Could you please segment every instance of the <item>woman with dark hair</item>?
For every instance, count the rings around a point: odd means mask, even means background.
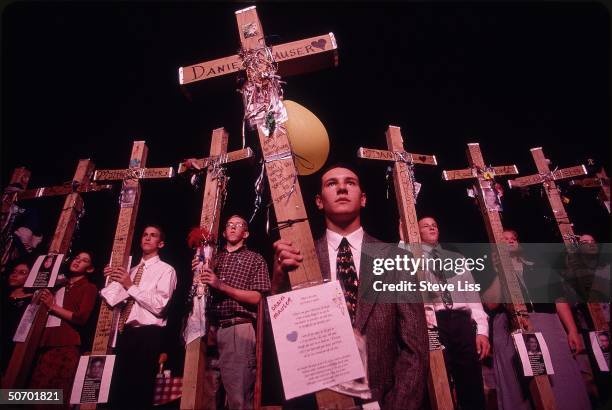
[[[22,316],[25,310],[30,303],[33,295],[24,290],[24,285],[30,271],[29,266],[25,263],[17,263],[14,267],[7,279],[7,294],[2,294],[2,307],[0,313],[1,348],[0,371],[4,373],[11,357],[14,346],[13,338]]]
[[[558,410],[586,409],[591,407],[586,388],[582,380],[579,365],[573,355],[584,351],[584,345],[575,323],[569,304],[563,301],[560,278],[554,278],[552,270],[544,269],[523,257],[516,231],[504,230],[503,241],[509,248],[512,263],[529,315],[529,319],[534,329],[543,334],[554,368],[554,374],[548,375]],[[523,377],[520,364],[511,334],[512,330],[499,279],[496,277],[484,295],[485,305],[491,312],[492,320],[493,363],[496,378],[498,410],[519,409],[530,410],[534,408],[531,401],[527,378]],[[543,288],[547,290],[547,299],[537,292]]]

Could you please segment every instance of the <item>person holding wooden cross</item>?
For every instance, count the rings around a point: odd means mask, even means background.
[[[211,288],[212,301],[207,311],[212,326],[217,328],[216,337],[219,354],[218,362],[223,386],[225,390],[230,410],[252,409],[253,405],[255,375],[255,352],[256,342],[254,325],[257,318],[257,307],[263,294],[270,290],[269,270],[263,256],[246,248],[246,240],[249,235],[248,223],[241,215],[233,215],[227,220],[223,234],[227,244],[216,254],[213,265],[206,262],[199,275],[200,280]],[[197,256],[192,262],[192,268],[195,272],[201,262]]]
[[[80,251],[70,262],[65,273],[67,280],[66,284],[58,289],[53,293],[48,289],[41,290],[39,301],[48,307],[49,315],[37,354],[36,364],[28,387],[34,389],[62,389],[65,398],[69,396],[81,353],[81,332],[86,324],[95,306],[97,295],[97,287],[89,281],[89,277],[95,270],[91,251]],[[65,404],[63,408],[70,408],[69,404]]]
[[[444,355],[448,371],[454,382],[458,402],[461,409],[481,409],[485,407],[484,389],[480,362],[490,353],[488,316],[485,312],[480,300],[475,300],[471,297],[463,298],[461,292],[444,291],[439,294],[434,305],[441,343],[445,346]],[[449,258],[453,260],[463,259],[463,255],[441,248],[439,241],[439,231],[437,221],[431,217],[421,217],[418,223],[424,253],[429,258],[445,260]],[[470,271],[466,269],[461,275],[448,271],[432,272],[431,280],[442,284],[464,282],[475,283]],[[458,289],[458,285],[453,288]]]
[[[538,265],[526,259],[521,248],[517,231],[505,229],[502,234],[502,241],[509,246],[511,262],[519,282],[529,317],[535,331],[541,332],[546,342],[554,368],[554,374],[548,376],[558,409],[567,409],[590,408],[589,399],[580,374],[579,363],[571,356],[584,352],[584,344],[578,332],[568,304],[561,301],[562,294],[561,281],[556,276],[555,271]],[[528,380],[522,376],[516,366],[517,354],[511,335],[512,331],[508,312],[503,304],[501,284],[497,276],[483,295],[487,309],[491,312],[492,318],[493,349],[494,353],[493,358],[497,387],[497,402],[499,410],[510,409],[521,409],[528,410],[534,408],[529,396]]]
[[[316,242],[316,250],[324,279],[341,281],[354,329],[359,340],[365,338],[367,361],[365,365],[368,385],[371,392],[371,400],[357,399],[359,404],[369,405],[377,403],[382,409],[420,409],[424,407],[428,360],[428,344],[423,303],[373,303],[363,298],[361,285],[372,272],[366,261],[371,259],[365,251],[369,246],[383,244],[365,232],[361,225],[361,210],[366,204],[366,195],[362,190],[357,170],[351,164],[336,164],[322,170],[320,190],[315,199],[317,208],[323,212],[327,229],[325,235]],[[288,241],[280,239],[274,243],[274,261],[272,289],[275,294],[288,288],[288,273],[299,266],[303,259],[299,250]]]
[[[24,312],[32,300],[33,294],[25,290],[24,286],[30,271],[28,264],[17,261],[7,279],[6,293],[2,292],[2,308],[0,311],[0,336],[1,340],[0,361],[0,374],[4,374],[7,365],[13,351],[14,345],[13,338]]]
[[[165,315],[167,305],[176,287],[176,273],[174,268],[160,259],[159,252],[165,245],[165,234],[158,225],[147,225],[142,234],[140,244],[142,255],[140,263],[128,272],[125,268],[119,267],[114,269],[108,266],[104,269],[104,273],[123,287],[127,294],[125,303],[122,309],[118,324],[119,332],[117,339],[116,358],[111,387],[111,402],[113,409],[151,408],[154,395],[154,384],[158,359],[161,352],[162,332],[167,322]],[[110,297],[110,285],[100,292],[104,298]]]

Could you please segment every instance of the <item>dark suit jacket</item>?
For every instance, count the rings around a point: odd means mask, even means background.
[[[366,336],[368,362],[367,367],[368,379],[373,395],[383,409],[420,409],[424,407],[424,401],[428,368],[428,342],[424,311],[422,303],[376,303],[376,293],[370,293],[367,298],[363,296],[371,287],[371,281],[375,279],[372,274],[372,258],[377,257],[387,257],[398,252],[398,248],[383,243],[364,232],[359,275],[360,279],[359,290],[360,295],[356,315],[355,327]],[[316,248],[322,273],[324,279],[330,279],[330,265],[326,237],[316,240]],[[386,249],[390,253],[380,254]]]

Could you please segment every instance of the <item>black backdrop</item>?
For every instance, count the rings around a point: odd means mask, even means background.
[[[262,3],[257,8],[270,45],[330,32],[335,34],[339,49],[339,67],[286,79],[285,96],[312,110],[326,126],[331,140],[330,161],[353,160],[358,146],[385,148],[384,131],[389,124],[401,126],[408,151],[437,154],[439,167],[417,167],[416,176],[423,185],[417,206],[418,213],[437,216],[443,241],[486,242],[486,235],[478,210],[466,193],[467,182],[441,182],[441,170],[467,167],[465,152],[467,142],[480,142],[486,162],[495,165],[515,163],[523,175],[536,172],[528,149],[542,145],[553,166],[571,166],[593,158],[596,168],[610,165],[610,33],[608,9],[598,3],[376,3],[360,2]],[[230,133],[230,150],[240,148],[242,106],[233,75],[190,87],[191,99],[178,87],[177,67],[234,54],[239,46],[234,12],[250,3],[59,3],[15,2],[5,8],[2,17],[2,122],[1,181],[4,186],[13,168],[24,164],[32,171],[31,186],[48,186],[70,180],[79,158],[91,158],[99,168],[126,168],[133,140],[145,140],[150,148],[148,166],[176,166],[183,158],[207,155],[212,129],[223,125]],[[177,268],[180,284],[169,334],[177,336],[179,307],[191,275],[188,269],[191,253],[184,243],[188,230],[199,221],[201,194],[182,179],[159,182],[144,181],[138,224],[160,223],[169,234],[164,257]],[[516,228],[525,242],[559,242],[547,203],[537,188],[528,195],[506,190],[503,219],[506,226]],[[86,195],[86,212],[73,246],[93,248],[102,262],[109,258],[117,210],[117,191]],[[363,225],[374,235],[389,242],[397,239],[397,213],[392,193],[385,199],[384,163],[363,165],[363,180],[369,198]],[[609,215],[597,201],[595,190],[564,190],[570,201],[567,208],[578,232],[593,232],[600,241],[609,241]],[[226,210],[249,214],[253,211],[255,166],[233,166]],[[39,214],[47,244],[63,199],[36,200],[25,204]],[[270,256],[272,238],[265,235],[265,213],[260,213],[253,222],[250,246]],[[315,231],[322,232],[323,224],[312,203],[319,175],[299,178]],[[251,133],[246,144],[256,147],[256,139]],[[174,336],[167,343],[177,349],[178,338]]]

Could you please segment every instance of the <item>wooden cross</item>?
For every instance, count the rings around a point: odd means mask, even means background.
[[[144,141],[134,141],[129,163],[129,168],[125,169],[105,170],[98,170],[94,175],[94,180],[115,181],[122,181],[122,188],[120,196],[120,209],[111,254],[110,267],[115,268],[122,267],[129,269],[128,265],[135,224],[139,205],[141,190],[139,179],[150,179],[171,178],[174,174],[172,167],[158,168],[145,168],[148,154],[148,149]],[[92,348],[91,355],[107,355],[111,350],[113,331],[113,309],[102,299]],[[83,404],[80,409],[95,409],[96,404]]]
[[[405,241],[410,244],[410,249],[414,255],[422,255],[420,232],[418,228],[418,220],[415,207],[416,201],[416,191],[413,168],[414,164],[431,165],[437,165],[436,157],[432,155],[413,154],[405,151],[400,127],[394,126],[389,126],[386,132],[386,137],[388,150],[380,150],[360,147],[358,151],[358,158],[389,161],[393,162],[393,174],[397,205],[400,216],[402,233]],[[453,403],[442,349],[434,349],[429,351],[429,362],[428,387],[431,406],[432,410],[453,409]],[[425,305],[433,309],[433,305],[425,300]],[[420,281],[421,272],[417,272]]]
[[[0,253],[0,264],[1,268],[0,273],[4,270],[5,266],[9,259],[12,248],[14,221],[17,215],[13,206],[17,200],[17,194],[21,191],[25,190],[29,182],[31,172],[24,167],[14,168],[9,184],[5,189],[2,195],[0,214]]]
[[[46,197],[66,195],[76,192],[80,193],[91,192],[110,189],[111,185],[100,185],[93,182],[81,183],[75,180],[68,182],[58,186],[34,188],[35,189],[25,189],[30,177],[30,172],[25,168],[16,168],[12,176],[10,184],[5,191],[2,198],[2,220],[0,224],[2,228],[3,245],[2,247],[3,251],[2,264],[6,262],[9,253],[11,249],[12,237],[12,221],[9,220],[14,216],[11,212],[14,204],[19,201]]]
[[[580,165],[551,171],[549,165],[550,161],[546,158],[541,147],[531,149],[531,153],[537,168],[538,174],[518,178],[508,181],[510,187],[524,187],[541,183],[547,196],[551,208],[558,228],[564,243],[568,252],[573,253],[576,251],[576,236],[571,222],[563,204],[559,190],[554,182],[558,180],[571,178],[588,174],[585,165]],[[608,325],[601,307],[601,303],[588,303],[588,308],[596,330],[601,331],[608,330]]]
[[[206,180],[203,198],[201,217],[199,226],[210,235],[213,242],[211,260],[216,250],[216,240],[218,236],[221,210],[223,205],[227,182],[223,165],[233,162],[254,157],[251,149],[247,148],[227,153],[228,139],[228,134],[224,128],[213,129],[209,154],[207,158],[182,162],[179,166],[179,174],[191,171],[206,169]],[[215,409],[216,405],[212,387],[209,383],[210,379],[206,371],[206,356],[208,329],[202,329],[203,337],[199,337],[186,345],[181,402],[180,409]],[[191,315],[205,313],[192,311]]]
[[[499,208],[491,207],[487,203],[485,190],[494,189],[495,181],[493,177],[503,175],[517,175],[518,171],[515,165],[492,167],[486,166],[478,143],[469,143],[467,151],[467,155],[470,168],[461,170],[443,171],[443,179],[447,181],[462,179],[476,179],[475,192],[486,228],[489,240],[493,245],[493,250],[498,256],[498,262],[496,268],[502,288],[512,302],[507,305],[511,313],[513,329],[529,331],[534,330],[527,316],[527,312],[520,286],[511,261],[507,247],[503,246],[502,235],[504,229],[502,225],[499,213]],[[547,375],[539,375],[532,378],[529,383],[531,394],[537,409],[556,409],[555,401]]]
[[[293,288],[323,283],[323,280],[297,176],[297,171],[285,127],[280,123],[266,131],[263,124],[258,124],[257,129],[263,155],[273,205],[281,238],[292,241],[293,245],[300,250],[304,259],[300,267],[289,274],[289,279]],[[332,35],[304,40],[302,56],[296,49],[295,55],[291,56],[291,49],[295,49],[299,42],[289,43],[288,58],[293,60],[285,63],[293,74],[318,68],[323,57],[329,62],[333,58],[333,65],[337,63],[335,42]],[[237,22],[242,54],[261,53],[267,55],[264,33],[255,6],[236,11]],[[350,408],[355,406],[354,401],[351,397],[328,390],[317,392],[316,397],[319,408]],[[196,73],[196,69],[179,68],[179,78],[181,85],[192,81],[188,77],[188,72]],[[249,78],[249,70],[243,90],[253,84],[253,78]],[[257,101],[264,105],[270,104],[265,95],[259,95],[265,99]],[[239,58],[234,71],[242,68],[242,62]],[[312,47],[306,52],[308,41]],[[254,71],[257,75],[259,67],[255,67]],[[272,48],[272,57],[276,50]],[[219,64],[217,60],[211,63]]]
[[[600,200],[604,205],[610,214],[611,209],[610,204],[610,180],[606,173],[605,169],[602,167],[601,171],[597,173],[595,177],[586,178],[580,179],[575,179],[570,181],[570,186],[581,186],[587,188],[600,188],[598,196]]]
[[[83,210],[83,200],[76,189],[81,186],[86,187],[90,185],[90,180],[94,170],[94,163],[87,158],[79,161],[73,180],[74,189],[67,195],[55,231],[53,238],[48,250],[48,253],[65,254],[69,251],[71,242],[79,217]],[[3,388],[23,388],[27,382],[27,378],[32,366],[34,357],[45,327],[48,314],[48,310],[44,305],[40,304],[25,342],[16,342],[15,347],[2,383]]]

